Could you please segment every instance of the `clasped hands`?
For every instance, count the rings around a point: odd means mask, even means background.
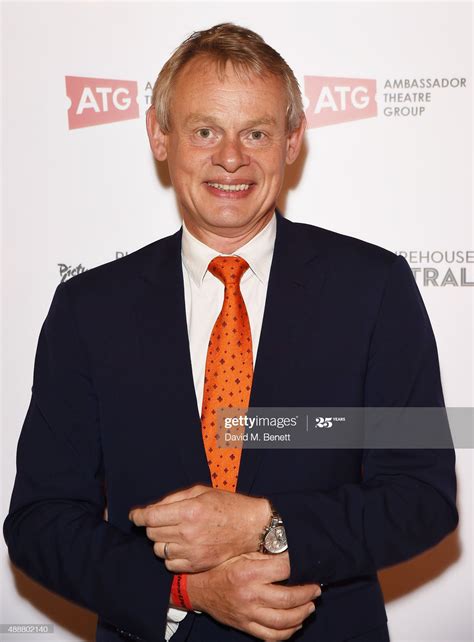
[[[188,593],[194,608],[207,613],[217,620],[263,640],[285,640],[302,627],[302,623],[315,609],[314,601],[322,592],[317,584],[288,587],[276,584],[289,578],[290,566],[288,552],[277,555],[266,555],[257,552],[262,531],[269,521],[271,512],[268,500],[197,485],[187,489],[173,493],[158,502],[131,510],[128,517],[137,526],[145,527],[148,538],[153,541],[155,554],[164,560],[169,571],[176,573],[188,573]]]

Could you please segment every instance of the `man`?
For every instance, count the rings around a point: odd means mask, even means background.
[[[287,222],[275,209],[286,166],[297,159],[306,125],[296,78],[281,57],[253,32],[226,23],[194,34],[179,47],[158,76],[146,122],[155,159],[167,162],[183,222],[183,229],[118,261],[89,271],[58,287],[39,340],[32,399],[19,442],[17,476],[4,532],[12,560],[37,581],[99,614],[97,639],[111,641],[126,638],[217,641],[254,639],[382,642],[389,639],[383,600],[376,574],[377,569],[404,560],[437,543],[456,526],[454,459],[452,451],[328,450],[258,450],[218,447],[215,420],[218,407],[444,406],[435,342],[426,312],[406,261],[382,248],[320,228]],[[103,516],[107,499],[108,522]]]

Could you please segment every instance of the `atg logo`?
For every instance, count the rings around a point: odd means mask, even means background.
[[[137,100],[138,92],[137,81],[117,80],[97,78],[66,76],[66,92],[71,104],[68,111],[68,119],[69,129],[74,129],[139,118],[139,108]]]
[[[306,112],[307,123],[309,128],[321,127],[354,120],[377,117],[376,88],[376,79],[345,78],[318,76],[304,76],[304,90],[309,102]]]

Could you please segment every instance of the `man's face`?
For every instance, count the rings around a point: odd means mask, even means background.
[[[266,222],[273,212],[282,184],[286,163],[294,162],[300,149],[304,125],[294,132],[288,132],[286,126],[286,110],[287,98],[281,80],[274,75],[263,79],[253,75],[249,78],[239,78],[231,64],[227,64],[225,76],[219,80],[215,62],[201,57],[190,61],[179,73],[172,92],[171,105],[171,132],[163,134],[156,123],[149,123],[149,131],[152,147],[158,160],[167,159],[171,178],[176,193],[181,214],[190,229],[228,237],[238,237],[258,228],[262,221]]]

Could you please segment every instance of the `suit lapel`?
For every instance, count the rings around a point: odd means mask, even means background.
[[[164,430],[168,431],[167,439],[173,449],[178,452],[191,485],[199,483],[210,485],[210,477],[201,435],[201,426],[194,386],[187,328],[181,255],[181,229],[176,234],[164,240],[157,255],[147,267],[143,275],[143,294],[138,308],[140,333],[142,344],[142,355],[146,365],[146,372],[152,373],[153,384],[150,391],[156,394],[156,416]]]
[[[294,225],[285,219],[277,211],[277,232],[268,288],[261,334],[256,361],[250,403],[250,407],[280,407],[285,405],[281,391],[281,373],[287,373],[294,368],[294,355],[296,351],[305,349],[304,341],[311,326],[313,316],[325,277],[323,262],[315,249],[315,244],[305,236],[303,227]],[[241,493],[250,493],[255,476],[267,451],[263,449],[243,449],[237,489]]]

